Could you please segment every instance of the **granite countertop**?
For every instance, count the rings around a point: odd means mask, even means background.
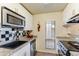
[[[74,38],[67,36],[56,36],[57,40],[68,41],[74,41]]]
[[[27,36],[20,36],[19,38],[20,42],[21,40],[24,41],[29,41],[29,42],[35,39],[37,37],[29,38],[25,37]]]
[[[77,49],[73,46],[70,44],[69,43],[74,41],[59,41],[70,51],[74,51],[79,52],[79,49]]]
[[[33,40],[35,39],[33,38],[29,39],[31,38],[21,37],[20,38],[19,40],[22,41],[29,41],[25,43],[18,47],[14,49],[1,48],[0,49],[0,56],[10,56],[11,55],[26,45]]]
[[[62,36],[56,36],[56,38],[61,38],[70,39],[72,37]]]

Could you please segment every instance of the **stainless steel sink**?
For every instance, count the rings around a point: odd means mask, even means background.
[[[27,42],[28,41],[16,41],[3,45],[0,46],[0,47],[5,48],[14,49]]]

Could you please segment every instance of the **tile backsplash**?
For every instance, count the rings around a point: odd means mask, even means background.
[[[12,28],[1,28],[0,31],[0,45],[8,43],[16,40],[16,38],[20,35],[22,35],[23,30],[19,30],[18,33],[16,29],[15,30]]]

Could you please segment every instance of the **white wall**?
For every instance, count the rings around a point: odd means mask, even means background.
[[[11,3],[3,4],[4,3],[0,4],[0,15],[1,15],[1,6],[5,6],[10,9],[24,16],[26,19],[25,18],[26,24],[25,22],[26,27],[25,25],[25,30],[32,30],[33,29],[32,26],[33,22],[32,15],[22,6],[18,3]],[[0,16],[0,20],[1,20],[1,16]],[[1,24],[1,21],[0,22]]]

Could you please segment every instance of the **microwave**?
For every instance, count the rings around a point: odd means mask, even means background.
[[[2,26],[6,26],[17,27],[24,27],[25,25],[25,17],[13,11],[6,7],[2,7],[1,10],[1,22]]]

